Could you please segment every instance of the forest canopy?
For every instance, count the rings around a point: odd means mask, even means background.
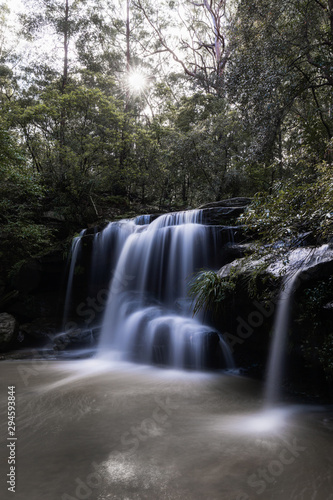
[[[211,201],[237,196],[282,197],[301,183],[303,191],[322,182],[330,183],[329,166],[332,160],[333,108],[333,0],[255,0],[250,2],[241,0],[158,0],[27,0],[14,10],[15,2],[2,2],[0,8],[0,162],[1,186],[0,219],[5,237],[12,235],[16,243],[28,230],[27,243],[30,255],[52,237],[43,222],[43,214],[53,212],[73,230],[107,216],[110,211],[166,210],[193,207]],[[325,218],[330,210],[325,201]]]

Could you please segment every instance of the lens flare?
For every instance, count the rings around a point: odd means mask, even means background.
[[[143,92],[147,86],[148,82],[146,77],[144,73],[138,69],[134,69],[136,70],[131,70],[129,74],[128,75],[128,87],[130,92],[134,94],[139,94]]]

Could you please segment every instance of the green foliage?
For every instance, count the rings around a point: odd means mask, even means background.
[[[271,0],[255,0],[251,2],[241,0],[238,4],[237,13],[238,21],[232,33],[231,40],[233,55],[228,66],[226,84],[230,98],[236,108],[241,110],[244,128],[252,138],[251,145],[246,151],[248,175],[252,182],[254,180],[258,190],[269,190],[274,180],[288,178],[291,172],[289,167],[297,168],[292,158],[300,150],[307,148],[317,155],[317,162],[324,158],[325,142],[333,136],[332,103],[333,68],[332,61],[332,24],[327,3],[311,0],[292,2],[285,0],[278,2]]]
[[[236,285],[232,278],[223,278],[213,271],[202,271],[190,283],[189,293],[194,302],[193,315],[197,314],[202,311],[205,313],[209,311],[214,315],[217,315],[223,308],[224,302],[232,297]]]
[[[1,179],[0,192],[1,252],[1,268],[6,274],[17,261],[39,253],[51,242],[52,231],[40,223],[42,203],[45,192],[39,177],[30,166],[26,164],[20,148],[13,137],[4,129],[0,127],[0,175]]]
[[[281,285],[281,278],[272,274],[267,271],[267,268],[270,262],[276,260],[279,256],[274,254],[274,252],[269,255],[269,260],[265,259],[260,263],[256,263],[252,268],[250,267],[248,272],[242,275],[242,269],[240,269],[235,273],[241,281],[244,289],[246,289],[250,298],[258,300],[262,303],[269,305],[273,301],[275,300]],[[248,262],[249,264],[251,261],[251,256]]]
[[[332,299],[333,289],[333,275],[326,280],[319,281],[315,285],[310,288],[305,288],[304,293],[303,314],[305,314],[304,318],[311,316],[314,320],[313,324],[316,328],[319,324],[318,322],[322,316],[322,312],[321,308],[325,306],[326,303]]]
[[[333,234],[333,185],[332,181],[333,167],[331,163],[323,162],[314,168],[314,174],[308,177],[296,174],[292,179],[282,185],[278,182],[274,185],[272,194],[261,193],[257,194],[245,214],[240,217],[239,222],[246,225],[250,231],[260,235],[264,243],[282,242],[292,244],[302,233],[311,232],[314,238],[320,241],[325,241],[331,238]]]

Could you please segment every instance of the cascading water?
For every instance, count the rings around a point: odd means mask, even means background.
[[[136,227],[132,221],[123,220],[123,221],[109,223],[102,231],[98,232],[94,235],[93,244],[91,264],[91,272],[90,283],[94,289],[100,289],[101,283],[105,283],[105,276],[107,273],[107,281],[111,280],[111,271],[115,268],[124,244],[128,236],[133,232],[133,228]]]
[[[65,300],[63,318],[63,326],[64,328],[68,317],[68,313],[70,308],[72,293],[73,284],[75,269],[79,255],[80,255],[82,238],[86,230],[82,230],[79,235],[79,236],[74,238],[73,240],[68,262],[70,262],[69,267],[69,271],[68,276],[66,293]]]
[[[286,349],[287,336],[291,309],[291,301],[293,294],[295,285],[302,270],[302,268],[292,275],[288,274],[284,281],[280,295],[278,305],[273,332],[273,337],[268,364],[267,379],[264,399],[267,407],[269,407],[276,403],[279,399],[281,388],[281,384],[283,372],[283,360]]]
[[[145,225],[150,224],[151,220],[151,215],[149,215],[145,214],[147,215],[142,215],[138,216],[134,219],[134,223],[137,225]]]
[[[100,355],[127,360],[136,360],[148,363],[161,362],[178,368],[191,367],[198,369],[203,367],[211,336],[218,338],[217,332],[192,317],[191,303],[187,296],[187,282],[194,272],[209,265],[209,241],[217,243],[213,228],[202,225],[202,210],[194,210],[160,216],[148,225],[142,224],[149,221],[148,217],[110,224],[99,237],[95,237],[94,247],[95,271],[106,258],[102,248],[112,247],[113,258],[116,262],[110,287],[108,302],[104,316],[99,346]],[[232,357],[224,340],[220,339],[227,364],[232,362]]]
[[[269,270],[278,276],[281,271],[286,273],[279,299],[273,330],[273,337],[270,351],[266,381],[264,399],[266,407],[270,407],[278,402],[281,390],[283,373],[283,361],[286,348],[288,329],[290,321],[291,303],[295,288],[302,272],[306,271],[321,263],[331,259],[333,252],[329,245],[324,245],[318,248],[300,248],[290,253],[287,264],[279,262],[271,266]]]

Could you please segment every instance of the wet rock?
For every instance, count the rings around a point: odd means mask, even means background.
[[[9,303],[7,307],[8,312],[14,315],[19,319],[21,323],[29,323],[37,318],[43,317],[48,318],[52,318],[62,310],[62,305],[60,300],[58,291],[41,291],[37,293],[27,294],[19,294],[17,298]]]
[[[300,274],[300,280],[305,282],[314,280],[315,281],[324,279],[328,276],[333,275],[333,254],[332,257],[327,259],[326,261],[319,262],[313,265],[308,269],[304,269]]]
[[[223,225],[227,223],[234,222],[244,211],[245,207],[217,207],[215,208],[209,208],[203,209],[202,214],[202,223],[209,225]]]
[[[226,264],[231,263],[238,259],[240,259],[244,257],[246,253],[250,253],[251,251],[251,245],[249,244],[229,244],[231,245],[226,245],[223,250],[223,252],[224,260]]]
[[[12,296],[10,301],[6,307],[7,312],[14,315],[18,319],[20,323],[27,323],[38,318],[53,318],[58,315],[62,308],[62,303],[61,291],[64,286],[64,282],[66,266],[66,260],[64,256],[63,251],[59,249],[38,258],[30,259],[23,264],[20,269],[12,280],[11,287],[15,292],[15,296]]]
[[[82,347],[91,346],[95,344],[95,339],[94,334],[92,330],[85,330],[78,328],[79,329],[74,329],[68,332],[61,333],[55,337],[54,342],[54,350],[62,350]]]
[[[93,327],[91,330],[94,340],[95,341],[97,341],[99,338],[101,334],[101,327]]]
[[[215,202],[213,202],[200,206],[199,209],[213,208],[220,207],[240,207],[244,209],[245,208],[250,204],[252,200],[250,198],[244,197],[234,197],[236,198],[232,198]]]
[[[0,360],[34,360],[34,361],[46,359],[55,359],[54,355],[53,350],[30,348],[25,349],[21,350],[7,352],[1,355],[0,356]]]
[[[63,274],[66,267],[66,262],[62,250],[56,250],[38,258],[34,258],[30,259],[23,264],[13,279],[12,287],[22,293],[29,293],[41,290],[53,290],[61,283]]]
[[[0,304],[1,304],[5,291],[5,283],[0,277]]]
[[[7,313],[0,313],[0,351],[4,352],[10,349],[15,341],[18,331],[18,324],[15,318],[11,315]]]
[[[48,340],[56,334],[57,330],[57,321],[44,318],[38,318],[31,323],[27,323],[20,326],[20,331],[26,336],[30,337],[34,339],[43,340]]]

